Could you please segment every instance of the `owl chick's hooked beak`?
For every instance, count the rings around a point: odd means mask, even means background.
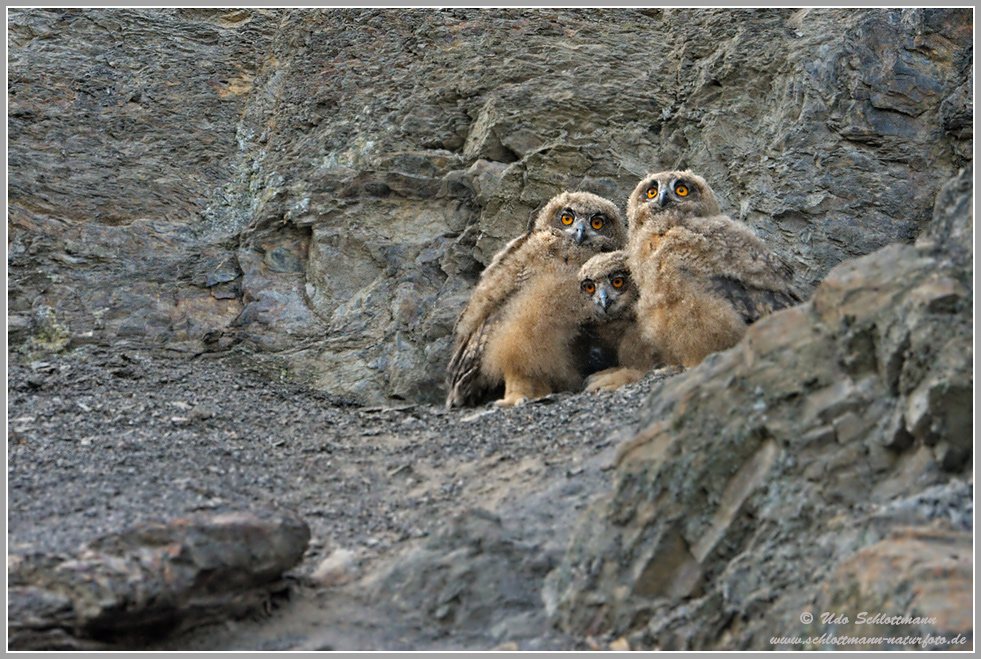
[[[581,245],[585,239],[586,231],[586,225],[584,220],[580,219],[576,221],[574,226],[575,232],[573,237],[576,244]]]
[[[611,301],[605,288],[606,287],[601,287],[598,292],[597,295],[598,298],[596,302],[597,306],[601,307],[604,313],[607,311]]]
[[[666,185],[660,189],[656,198],[657,206],[663,208],[671,203],[672,199],[667,194],[669,189]]]

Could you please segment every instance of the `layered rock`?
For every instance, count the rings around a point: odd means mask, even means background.
[[[10,335],[26,354],[87,342],[134,342],[195,351],[240,348],[278,375],[365,402],[440,400],[452,326],[481,270],[496,250],[523,229],[533,211],[561,189],[586,189],[622,203],[639,178],[651,170],[688,166],[706,176],[726,210],[751,225],[797,268],[797,284],[808,293],[839,262],[918,235],[941,184],[970,158],[972,147],[972,16],[969,9],[841,10],[410,10],[28,9],[9,13],[9,322]]]
[[[966,648],[953,640],[959,636],[973,645],[971,610],[972,538],[973,365],[972,168],[967,168],[940,191],[929,230],[915,245],[895,244],[835,267],[808,302],[758,321],[739,345],[664,383],[650,393],[647,427],[619,448],[614,489],[583,516],[562,565],[550,574],[544,597],[552,618],[564,629],[631,637],[631,647],[674,649],[753,649],[834,647],[828,636],[880,638],[843,649],[888,649],[902,646],[886,637],[943,637],[931,647]],[[910,620],[861,625],[862,612]]]
[[[264,611],[274,592],[285,590],[280,582],[283,572],[295,566],[303,556],[310,538],[309,526],[294,514],[267,509],[250,512],[202,513],[164,523],[148,523],[86,543],[75,556],[38,553],[8,555],[8,648],[22,650],[102,650],[136,648],[167,632]]]

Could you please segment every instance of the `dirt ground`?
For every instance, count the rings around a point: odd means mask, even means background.
[[[72,553],[85,541],[146,521],[165,521],[197,511],[277,506],[294,510],[308,522],[313,537],[302,563],[288,574],[292,589],[263,616],[202,627],[163,639],[146,649],[170,650],[585,649],[584,641],[561,635],[547,623],[540,597],[541,581],[560,558],[573,528],[589,501],[610,489],[614,447],[636,430],[640,408],[658,375],[609,395],[560,394],[523,407],[444,410],[436,406],[365,408],[287,383],[273,381],[249,367],[241,354],[186,356],[123,345],[110,348],[89,346],[8,367],[8,552]],[[316,572],[326,559],[332,568]]]

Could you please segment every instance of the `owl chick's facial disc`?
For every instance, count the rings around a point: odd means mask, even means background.
[[[600,254],[593,257],[583,265],[579,272],[579,285],[582,296],[588,299],[597,320],[604,322],[619,318],[634,305],[637,296],[626,261],[627,255],[626,251],[618,251]]]
[[[662,208],[670,204],[677,203],[687,200],[693,200],[697,198],[698,190],[686,177],[679,177],[660,182],[656,180],[650,182],[646,195],[650,202]]]
[[[557,221],[558,228],[578,245],[586,244],[591,239],[599,235],[608,220],[603,212],[597,212],[590,214],[575,209],[570,206],[559,210]]]
[[[611,313],[612,309],[616,309],[616,302],[628,288],[629,275],[624,269],[613,272],[597,281],[588,278],[581,281],[580,288],[585,294],[589,296],[597,311],[602,314]]]
[[[652,219],[670,216],[708,217],[718,215],[720,211],[716,196],[703,178],[688,170],[659,172],[649,175],[637,185],[628,202],[628,216],[632,232]]]
[[[612,251],[622,249],[627,240],[626,229],[622,214],[615,204],[592,193],[578,191],[562,193],[553,197],[537,215],[532,226],[533,230],[544,230],[565,240],[577,249],[581,248],[586,254]]]

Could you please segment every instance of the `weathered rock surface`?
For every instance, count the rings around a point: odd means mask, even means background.
[[[147,524],[86,543],[75,557],[41,553],[8,555],[8,650],[87,649],[120,649],[141,645],[163,633],[262,610],[283,572],[295,566],[305,554],[310,536],[308,525],[293,514],[271,511],[200,514],[162,524]]]
[[[153,649],[519,649],[828,647],[822,636],[942,635],[935,647],[971,648],[973,323],[973,15],[970,9],[546,10],[273,10],[213,9],[14,9],[8,13],[8,330],[10,339],[8,471],[11,647],[84,648],[144,631]],[[563,394],[520,410],[444,410],[438,406],[453,322],[484,265],[544,201],[563,188],[585,189],[621,202],[650,170],[688,166],[707,177],[728,213],[750,224],[791,264],[810,302],[757,323],[740,345],[677,377],[654,377],[610,395]],[[294,506],[314,532],[288,601],[270,622],[222,624],[174,638],[156,637],[221,600],[235,613],[265,601],[275,578],[255,589],[209,592],[208,556],[129,542],[118,530],[150,517],[273,502]],[[109,532],[124,545],[94,543],[75,561],[52,557]],[[862,610],[920,621],[859,626]],[[616,450],[614,489],[572,522],[603,488]],[[239,369],[240,355],[272,376],[272,383]],[[289,566],[293,550],[262,544]],[[290,536],[305,545],[298,520]]]
[[[936,190],[972,156],[972,12],[966,9],[549,10],[432,10],[22,9],[9,12],[8,330],[27,356],[89,342],[111,345],[122,339],[198,352],[240,347],[269,371],[361,402],[439,401],[453,322],[484,264],[556,191],[586,189],[622,203],[641,175],[660,168],[689,166],[709,179],[727,212],[749,223],[797,268],[797,283],[807,294],[838,263],[897,241],[910,242],[928,222]]]
[[[307,387],[272,380],[244,366],[236,354],[210,353],[191,360],[177,352],[86,346],[41,361],[10,366],[8,389],[10,427],[7,447],[8,543],[11,554],[75,556],[81,544],[154,521],[224,510],[257,510],[275,506],[294,511],[310,526],[310,542],[302,561],[284,576],[289,589],[275,592],[269,610],[237,619],[232,608],[228,619],[178,634],[149,633],[144,650],[486,650],[510,644],[526,650],[586,649],[579,640],[550,626],[540,599],[541,581],[562,557],[576,519],[597,492],[607,490],[615,445],[635,432],[642,401],[660,373],[607,396],[559,394],[532,405],[509,409],[446,409],[442,406],[353,407]],[[449,571],[464,581],[449,601],[438,602],[440,577]],[[50,649],[65,647],[63,635],[48,639]],[[449,606],[448,616],[432,617],[443,603]],[[403,585],[397,592],[379,585],[386,583]],[[118,598],[130,592],[123,582]]]
[[[825,635],[858,639],[848,644],[848,649],[862,650],[919,648],[973,650],[973,611],[972,607],[973,561],[973,540],[971,528],[951,528],[943,524],[895,528],[886,538],[859,550],[842,562],[824,585],[815,608],[833,615],[819,620],[807,631],[815,637]],[[923,643],[906,643],[905,638],[923,639]],[[965,488],[964,497],[971,497],[970,488]],[[819,641],[810,647],[822,647]]]
[[[938,636],[947,640],[932,646],[965,649],[952,640],[958,635],[973,647],[971,530],[973,526],[973,397],[972,168],[967,168],[941,190],[929,230],[915,245],[896,244],[837,266],[818,287],[811,302],[770,316],[751,326],[745,341],[651,391],[645,429],[619,447],[614,489],[583,516],[563,563],[549,577],[545,599],[552,616],[563,628],[630,636],[631,646],[671,649],[771,649],[775,646],[830,647],[832,642],[806,642],[827,632],[857,637]],[[932,623],[857,627],[860,612],[934,619]],[[850,617],[852,626],[819,619],[823,611]],[[902,644],[884,640],[863,644],[866,649],[888,649]],[[814,614],[809,626],[799,619],[804,611]]]
[[[477,507],[451,520],[421,547],[406,553],[378,580],[377,595],[382,601],[389,602],[405,617],[415,617],[429,625],[435,639],[447,635],[452,630],[481,629],[499,645],[527,635],[530,629],[540,628],[546,620],[536,596],[547,573],[553,566],[554,556],[522,541],[504,527],[501,518]]]

